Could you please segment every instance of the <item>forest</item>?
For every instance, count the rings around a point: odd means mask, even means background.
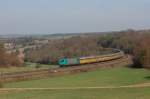
[[[150,68],[150,45],[149,47],[150,39],[150,31],[148,30],[135,31],[133,30],[126,30],[128,31],[123,31],[115,33],[110,34],[103,36],[101,36],[98,43],[104,47],[108,47],[121,49],[122,50],[127,54],[128,54],[132,55],[134,63],[134,67],[141,67]]]
[[[150,43],[150,31],[146,30],[137,31],[131,30],[127,30],[125,31],[115,32],[104,34],[94,34],[86,37],[82,37],[78,36],[66,39],[62,39],[50,41],[48,45],[43,46],[42,48],[31,50],[26,51],[26,61],[36,62],[43,63],[57,63],[57,60],[64,57],[73,57],[90,56],[100,54],[101,51],[104,51],[105,48],[115,48],[123,50],[126,54],[130,54],[133,58],[134,63],[134,67],[144,67],[149,68],[150,60],[150,47],[148,43]]]
[[[150,45],[149,47],[150,39],[150,30],[141,30],[137,31],[133,30],[128,30],[124,31],[114,32],[108,33],[104,33],[98,34],[100,33],[94,33],[91,35],[85,36],[77,35],[69,38],[65,38],[49,40],[49,42],[41,47],[38,47],[24,50],[25,56],[24,62],[29,62],[47,64],[57,64],[58,60],[61,58],[67,57],[69,58],[85,56],[91,56],[101,54],[102,51],[106,50],[106,48],[116,48],[122,50],[127,54],[130,54],[133,58],[134,63],[134,67],[141,67],[150,68]],[[22,64],[19,60],[16,53],[6,53],[5,48],[4,49],[2,42],[0,45],[0,65],[1,67],[18,66],[22,66]]]
[[[45,64],[50,63],[57,64],[57,61],[61,58],[67,57],[71,58],[75,57],[88,56],[95,55],[99,53],[99,49],[100,51],[102,48],[98,46],[97,45],[97,39],[94,37],[84,37],[76,36],[78,37],[73,37],[65,39],[54,40],[50,41],[49,42],[47,45],[42,46],[42,48],[39,48],[28,50],[25,51],[26,55],[25,61],[35,62],[42,63],[47,63]]]

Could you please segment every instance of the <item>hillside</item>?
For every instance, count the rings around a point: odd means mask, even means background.
[[[65,99],[93,99],[101,98],[104,99],[109,99],[113,97],[115,97],[115,99],[142,99],[146,99],[150,98],[150,87],[139,86],[135,87],[133,85],[143,84],[148,83],[150,83],[150,74],[148,70],[142,69],[133,69],[125,67],[120,67],[118,68],[102,69],[95,71],[91,72],[65,76],[61,77],[57,77],[39,80],[26,81],[13,83],[9,83],[4,86],[6,88],[22,88],[22,89],[23,90],[4,93],[0,93],[0,97],[4,99],[13,99],[11,98],[18,99],[24,99],[29,98],[36,99],[47,98],[60,99],[58,98]],[[25,91],[23,88],[38,88],[34,90]],[[127,85],[132,85],[133,87],[122,88],[119,86],[129,86]],[[38,89],[39,88],[48,88],[46,89]],[[90,87],[94,87],[90,89],[87,88]],[[62,89],[64,88],[70,88],[68,89]],[[54,89],[52,89],[50,88],[54,88]],[[55,89],[55,88],[59,88],[57,89]]]

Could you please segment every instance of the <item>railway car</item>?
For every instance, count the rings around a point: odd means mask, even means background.
[[[109,54],[105,55],[92,56],[88,57],[84,57],[70,58],[64,58],[60,59],[58,63],[61,67],[73,65],[87,64],[92,63],[101,62],[113,60],[121,58],[125,55],[124,54],[123,52],[119,50],[115,50],[114,53]]]

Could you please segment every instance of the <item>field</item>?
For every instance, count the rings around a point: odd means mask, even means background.
[[[16,72],[29,71],[40,69],[54,68],[59,66],[55,65],[46,65],[42,64],[30,63],[26,63],[25,66],[19,67],[12,67],[4,68],[0,68],[0,72],[3,73],[9,73]]]
[[[99,98],[106,99],[149,99],[150,97],[150,87],[142,86],[137,87],[123,88],[119,86],[139,85],[143,85],[147,83],[150,83],[150,72],[149,70],[141,69],[133,69],[125,67],[120,67],[118,68],[114,68],[106,69],[106,68],[91,72],[82,73],[78,74],[64,76],[60,77],[55,77],[46,79],[27,81],[13,83],[9,83],[4,85],[5,88],[63,88],[61,89],[47,89],[32,91],[34,90],[25,91],[27,90],[8,92],[4,92],[0,93],[0,97],[3,99],[101,99]],[[88,89],[88,87],[93,87],[95,88]],[[99,88],[101,87],[109,87],[107,88]],[[64,88],[71,88],[69,89],[62,89]]]
[[[118,89],[98,89],[82,90],[54,90],[38,91],[27,91],[19,92],[15,92],[9,93],[11,92],[0,93],[0,95],[1,99],[149,99],[150,97],[150,88],[122,88]]]

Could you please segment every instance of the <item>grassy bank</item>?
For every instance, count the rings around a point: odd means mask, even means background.
[[[54,68],[59,66],[55,65],[47,65],[43,64],[31,63],[25,63],[25,65],[21,67],[12,67],[4,68],[0,68],[0,72],[3,73],[11,73],[16,72],[29,71],[40,69]]]
[[[43,87],[41,88],[46,87],[44,88],[51,87],[55,87],[53,88],[60,87],[88,87],[105,86],[114,86],[127,85],[140,83],[149,82],[150,80],[150,72],[149,70],[141,69],[134,69],[123,67],[119,67],[121,68],[103,69],[101,69],[96,71],[83,73],[71,75],[61,76],[63,77],[57,77],[45,79],[35,80],[12,83],[5,84],[5,87],[13,87],[15,88],[24,87],[26,88],[31,87],[29,88],[34,87],[32,88]]]
[[[150,87],[148,88],[128,88],[112,89],[99,89],[77,90],[55,90],[39,91],[34,91],[12,92],[8,92],[0,93],[0,95],[1,99],[149,99],[150,97]]]
[[[23,82],[9,83],[4,85],[5,88],[53,88],[72,87],[96,87],[115,86],[130,85],[148,82],[150,82],[150,72],[149,70],[141,69],[134,69],[123,67],[118,68],[106,69],[101,69],[96,71],[71,75],[64,76],[38,80],[24,81]],[[3,99],[149,99],[150,97],[150,87],[140,87],[138,88],[111,88],[95,89],[71,89],[65,90],[61,89],[47,90],[27,91],[6,92],[0,92],[0,97]]]

